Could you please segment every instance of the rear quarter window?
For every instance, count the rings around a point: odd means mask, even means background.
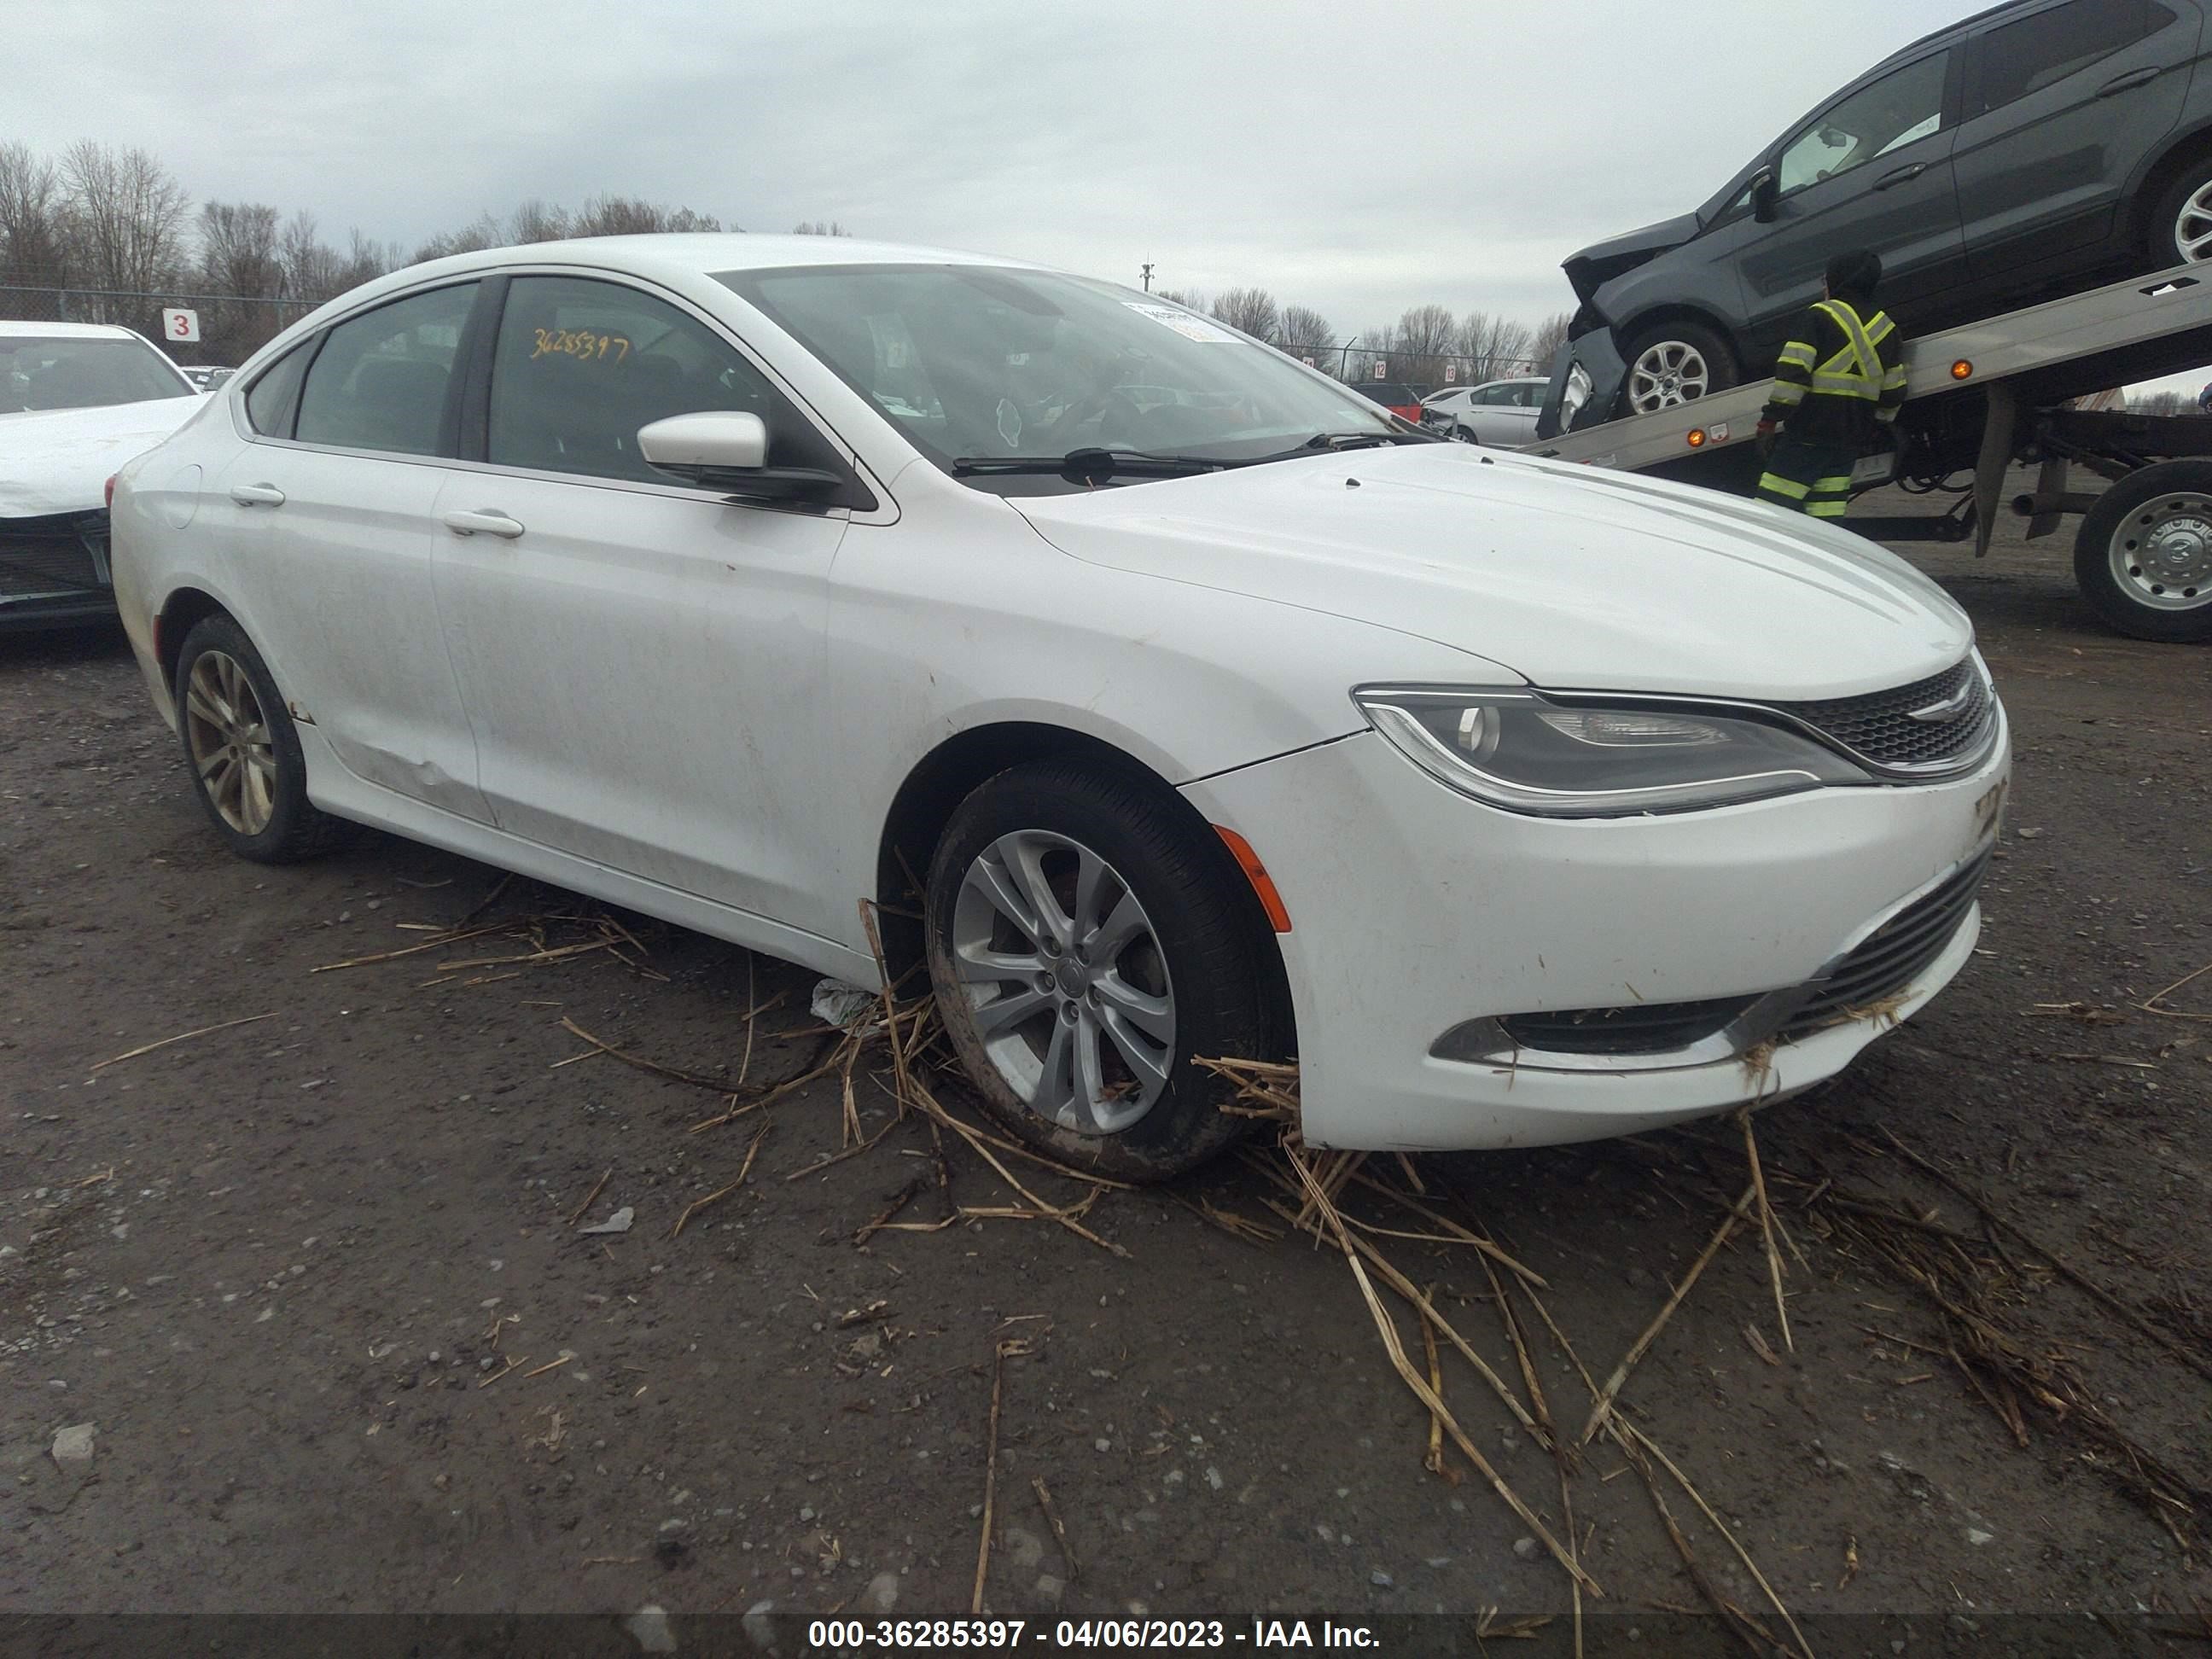
[[[319,343],[320,336],[298,344],[259,374],[246,395],[247,422],[256,433],[272,437],[290,438],[299,391],[315,346]]]

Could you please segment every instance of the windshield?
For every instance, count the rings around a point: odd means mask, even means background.
[[[1057,274],[990,267],[869,265],[805,267],[724,273],[719,279],[784,327],[889,417],[919,450],[948,471],[956,459],[1054,456],[1090,447],[1237,461],[1275,454],[1323,433],[1388,437],[1406,428],[1344,386],[1185,308],[1107,283]],[[1003,481],[970,478],[978,487],[1005,488]]]
[[[153,347],[138,339],[120,337],[0,337],[0,413],[95,407],[194,395],[194,390]]]

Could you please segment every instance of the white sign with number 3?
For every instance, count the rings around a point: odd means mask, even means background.
[[[197,310],[184,308],[165,308],[162,312],[161,329],[165,340],[173,343],[198,343],[201,337]]]

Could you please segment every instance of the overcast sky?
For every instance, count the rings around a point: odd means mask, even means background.
[[[336,242],[351,228],[408,244],[533,197],[570,205],[605,191],[686,204],[751,230],[787,231],[799,219],[836,218],[863,236],[998,252],[1133,283],[1149,259],[1157,285],[1211,293],[1252,283],[1321,310],[1344,336],[1429,301],[1534,320],[1572,304],[1559,261],[1583,243],[1691,208],[1821,96],[1893,48],[1976,9],[1980,0],[1433,0],[1423,4],[1190,0],[1171,5],[893,0],[889,3],[527,0],[212,0],[189,8],[132,0],[76,0],[14,8],[0,135],[53,153],[79,137],[151,149],[196,198],[309,209]]]

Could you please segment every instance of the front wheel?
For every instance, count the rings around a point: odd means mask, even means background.
[[[1717,331],[1701,324],[1683,320],[1670,320],[1642,327],[1631,337],[1621,354],[1627,366],[1621,395],[1624,415],[1639,415],[1676,405],[1732,388],[1740,379],[1735,354],[1729,342]]]
[[[1174,796],[1147,779],[1048,761],[1015,768],[980,786],[957,810],[933,857],[927,896],[927,958],[938,1006],[963,1066],[988,1108],[1018,1135],[1065,1162],[1120,1178],[1159,1179],[1196,1166],[1236,1139],[1240,1121],[1218,1109],[1229,1091],[1196,1057],[1279,1057],[1279,1038],[1249,896],[1227,854]]]
[[[2075,564],[2077,584],[2093,609],[2112,628],[2137,638],[2166,642],[2212,640],[2212,462],[2185,459],[2156,464],[2131,473],[2108,489],[2084,518],[2076,538]]]

